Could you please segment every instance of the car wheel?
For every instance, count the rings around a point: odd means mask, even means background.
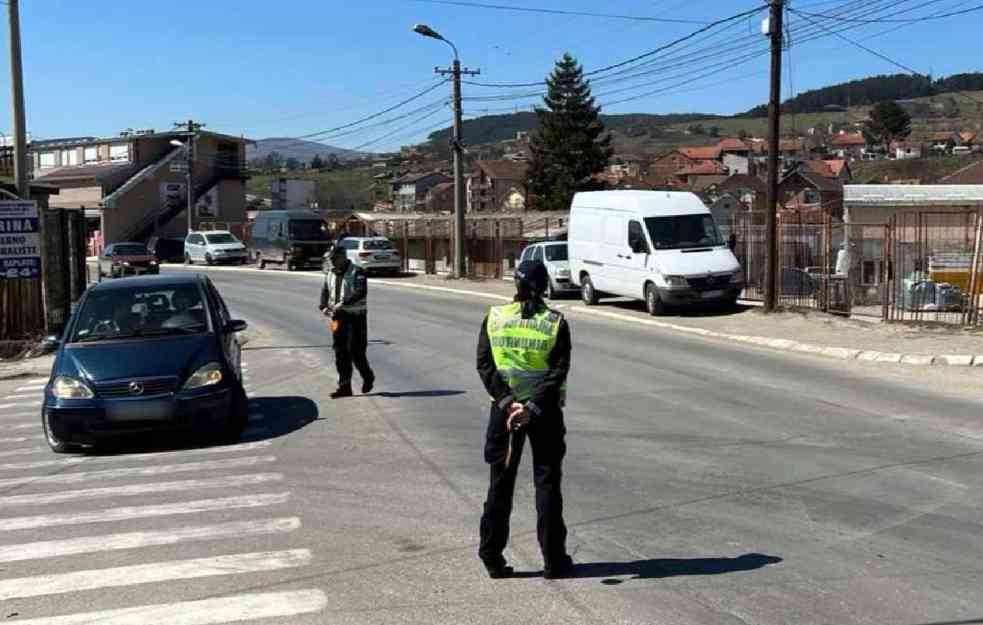
[[[646,286],[645,293],[646,308],[648,313],[652,316],[659,316],[665,313],[665,306],[654,285],[650,283]]]
[[[266,262],[261,256],[257,256],[257,259],[258,269],[263,270],[267,269],[266,268]]]
[[[597,305],[599,300],[598,295],[589,276],[586,275],[581,278],[581,295],[583,303],[588,306],[592,306]]]
[[[248,424],[248,398],[244,389],[240,384],[233,394],[233,403],[228,420],[219,434],[224,442],[233,443],[239,441]]]
[[[205,260],[206,265],[210,266],[213,265],[213,259],[211,255],[207,253],[206,253],[204,258]]]
[[[190,254],[186,252],[184,255],[184,264],[189,266],[194,264],[191,257]]]
[[[48,416],[44,415],[42,418],[43,431],[45,439],[52,451],[56,453],[68,453],[77,452],[81,447],[63,441],[56,436],[48,422]]]
[[[294,263],[292,262],[287,262],[285,267],[288,272],[292,272],[296,271],[296,267]]]
[[[551,279],[548,284],[547,293],[547,298],[551,300],[556,300],[556,290]]]

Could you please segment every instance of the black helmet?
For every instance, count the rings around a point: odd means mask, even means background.
[[[547,268],[541,261],[535,260],[528,260],[522,262],[515,271],[514,276],[517,287],[520,291],[524,289],[533,294],[539,296],[546,292],[549,282],[549,276]]]

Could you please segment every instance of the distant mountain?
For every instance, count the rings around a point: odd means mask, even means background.
[[[983,73],[965,73],[937,79],[907,74],[881,75],[847,82],[803,92],[782,104],[782,111],[786,113],[815,113],[842,107],[872,105],[883,101],[921,98],[956,91],[974,91],[983,90]],[[767,105],[760,105],[737,117],[762,117],[767,115]]]
[[[517,133],[535,130],[538,126],[536,114],[532,112],[516,112],[518,113],[484,116],[464,121],[462,130],[467,144],[474,145],[493,143],[516,138]],[[696,120],[706,120],[718,117],[713,114],[669,114],[665,115],[645,114],[603,115],[599,116],[607,129],[627,136],[642,135],[652,130],[672,124],[684,123]],[[430,134],[429,139],[432,143],[446,144],[451,137],[451,128],[446,128]]]
[[[255,145],[248,145],[246,154],[247,160],[260,159],[265,158],[273,152],[279,153],[284,159],[293,158],[303,161],[310,161],[316,155],[320,155],[323,160],[333,153],[340,161],[353,160],[365,157],[368,153],[358,152],[315,142],[288,138],[265,138],[257,141]]]

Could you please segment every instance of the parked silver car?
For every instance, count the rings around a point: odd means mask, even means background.
[[[248,253],[244,244],[228,231],[204,231],[202,232],[191,232],[186,236],[184,248],[184,259],[186,264],[192,264],[196,262],[203,262],[209,265],[220,263],[226,263],[245,264],[248,259]]]
[[[538,260],[544,263],[548,270],[550,279],[547,296],[552,299],[564,295],[579,292],[579,287],[571,281],[567,243],[561,242],[546,242],[531,244],[525,248],[519,260],[520,263],[527,260]]]
[[[390,240],[383,237],[346,237],[339,244],[347,250],[347,255],[350,260],[369,274],[379,274],[398,275],[402,269],[402,257]]]

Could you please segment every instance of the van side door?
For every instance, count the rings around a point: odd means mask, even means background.
[[[644,285],[648,277],[648,267],[651,251],[641,221],[633,219],[628,221],[627,237],[623,255],[625,269],[623,273],[624,287],[628,296],[639,299],[644,298]]]
[[[620,296],[632,296],[624,291],[627,280],[623,275],[626,269],[625,260],[627,221],[624,216],[616,213],[606,213],[603,218],[599,259],[601,266],[595,268],[596,273],[592,273],[594,285],[596,290]]]

